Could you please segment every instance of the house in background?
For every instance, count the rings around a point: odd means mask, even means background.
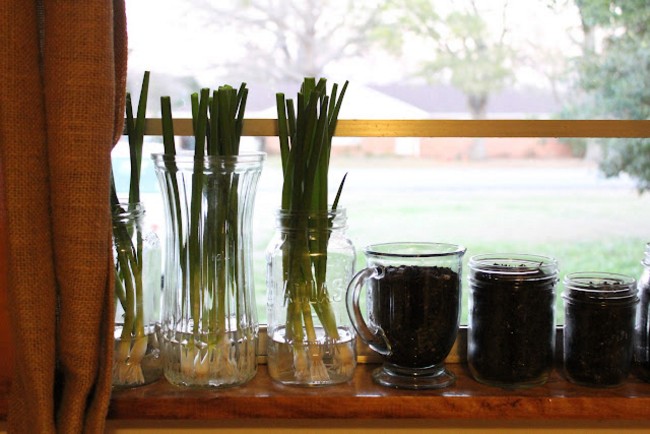
[[[571,147],[555,138],[430,138],[423,138],[420,143],[419,156],[441,160],[471,160],[491,158],[495,159],[522,158],[570,158],[574,157]],[[426,111],[431,119],[470,119],[464,95],[455,88],[445,85],[409,85],[392,84],[373,87],[386,94],[406,101],[414,106]],[[487,109],[488,119],[548,119],[561,110],[561,106],[549,91],[530,88],[523,90],[506,89],[490,98]]]
[[[571,147],[554,138],[520,138],[512,139],[490,138],[406,138],[359,137],[355,138],[335,137],[333,144],[332,153],[354,156],[404,156],[421,157],[447,161],[477,160],[490,158],[497,159],[546,158],[573,158]],[[457,90],[449,86],[401,85],[364,86],[351,83],[347,91],[339,119],[469,119],[464,96]],[[493,119],[547,119],[559,111],[560,107],[550,94],[539,90],[521,91],[508,90],[494,96],[488,104],[488,118]],[[250,118],[276,118],[276,108],[267,104],[265,108],[248,107],[246,116]],[[269,154],[279,153],[279,144],[277,138],[264,138],[259,145]],[[288,99],[293,96],[287,92]],[[259,100],[252,105],[260,104]]]

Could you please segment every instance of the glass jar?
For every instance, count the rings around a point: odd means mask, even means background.
[[[497,254],[472,256],[469,261],[469,296],[468,360],[471,373],[477,381],[490,385],[507,388],[529,387],[545,383],[553,365],[555,341],[555,287],[558,280],[558,268],[556,259],[542,256],[522,254],[501,255]]]
[[[645,381],[650,382],[650,242],[645,245],[645,254],[642,262],[643,270],[638,282],[638,295],[640,299],[636,322],[636,332],[635,359],[637,366],[638,375]]]
[[[574,383],[589,386],[612,387],[621,384],[629,374],[633,357],[635,320],[638,301],[635,278],[613,273],[583,272],[568,274],[564,280],[565,290],[563,294],[565,309],[565,318],[563,343],[564,353],[564,368],[567,378]]]
[[[318,213],[278,211],[276,232],[267,250],[268,368],[270,376],[278,382],[289,385],[322,386],[345,382],[351,379],[356,365],[356,336],[348,317],[345,304],[346,287],[354,273],[355,251],[353,244],[346,236],[346,214],[344,209]]]
[[[253,378],[257,371],[257,357],[258,326],[252,265],[252,217],[255,194],[265,155],[260,152],[226,157],[210,156],[195,159],[193,155],[153,155],[154,164],[163,195],[166,214],[166,233],[164,294],[161,329],[165,376],[170,383],[180,386],[210,388],[222,388],[243,384]]]
[[[446,368],[445,361],[456,339],[460,320],[462,259],[466,249],[462,246],[442,243],[420,243],[407,242],[370,245],[364,251],[368,266],[357,273],[348,286],[347,297],[348,313],[359,336],[374,351],[382,356],[383,365],[372,372],[374,382],[388,387],[414,389],[437,389],[453,385],[456,376]],[[366,309],[369,320],[365,321],[360,304],[360,294],[363,287],[367,287]]]
[[[145,211],[142,203],[121,203],[113,208],[112,213],[115,274],[115,299],[116,303],[114,333],[115,340],[112,382],[115,388],[133,387],[150,383],[160,378],[162,374],[162,364],[158,336],[160,316],[161,282],[161,249],[158,236],[145,225]]]

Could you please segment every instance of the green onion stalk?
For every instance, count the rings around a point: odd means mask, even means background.
[[[128,137],[130,156],[130,176],[128,204],[121,203],[117,195],[113,173],[111,173],[111,193],[110,198],[113,217],[113,237],[115,248],[115,296],[123,311],[123,324],[118,344],[115,350],[113,369],[113,380],[115,385],[137,385],[145,382],[141,363],[146,353],[148,342],[148,338],[145,332],[143,289],[143,247],[145,242],[139,220],[136,217],[135,224],[124,217],[129,213],[139,213],[140,194],[139,190],[147,97],[149,81],[149,71],[145,71],[143,78],[136,117],[134,118],[130,92],[126,94],[126,133]]]
[[[243,279],[244,267],[240,260],[239,231],[238,201],[239,175],[228,168],[238,155],[248,90],[244,82],[238,90],[226,84],[211,92],[207,87],[191,95],[195,149],[188,210],[183,211],[180,196],[186,193],[185,185],[178,184],[172,116],[169,97],[161,97],[165,170],[171,174],[167,188],[171,193],[165,196],[172,214],[170,221],[178,238],[176,242],[179,247],[181,280],[188,289],[181,291],[181,318],[189,318],[186,344],[180,347],[180,371],[184,378],[205,379],[209,376],[236,377],[238,373],[237,356],[231,349],[229,320],[233,317],[241,318],[240,311],[246,308],[237,288]],[[238,335],[244,333],[238,325],[232,339],[252,338]],[[227,302],[230,294],[238,300],[234,308]],[[186,227],[183,223],[182,212],[187,212],[189,216]]]
[[[286,306],[286,340],[292,344],[294,367],[296,378],[312,382],[326,382],[330,378],[319,349],[317,326],[314,322],[314,312],[328,340],[336,342],[340,339],[335,316],[329,298],[326,278],[328,237],[331,231],[333,213],[337,207],[345,179],[341,181],[332,207],[328,208],[328,173],[332,141],[341,105],[348,83],[344,84],[338,95],[338,85],[334,84],[328,97],[325,79],[305,78],[297,97],[297,106],[280,92],[276,96],[283,179],[281,210],[288,220],[285,224],[291,228],[283,245],[283,279],[285,283],[284,302]],[[340,346],[334,355],[336,364],[341,367],[354,366],[354,354],[345,346]],[[329,215],[326,219],[317,216]]]

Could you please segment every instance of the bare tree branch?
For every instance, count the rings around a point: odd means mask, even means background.
[[[305,76],[323,76],[327,66],[343,59],[362,55],[371,43],[372,29],[378,25],[383,8],[379,7],[386,0],[375,0],[367,3],[349,0],[237,0],[214,2],[206,0],[191,0],[195,10],[206,26],[216,28],[240,28],[239,36],[244,42],[247,52],[246,56],[238,61],[219,64],[247,80],[263,80],[267,82],[301,82]]]

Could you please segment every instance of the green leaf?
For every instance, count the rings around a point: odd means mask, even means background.
[[[196,131],[197,127],[196,123],[199,115],[199,94],[195,92],[190,95],[191,106],[193,131]]]
[[[161,96],[161,112],[163,136],[164,153],[169,156],[172,156],[176,154],[175,147],[175,143],[173,121],[170,97],[168,96]]]
[[[239,148],[243,127],[243,123],[244,117],[248,94],[248,90],[246,87],[246,83],[242,83],[239,89],[237,96],[237,114],[235,123],[236,127],[236,143],[235,154],[239,154]]]
[[[339,186],[332,206],[332,210],[336,210],[339,202],[340,198],[348,173],[345,173]]]
[[[304,79],[297,97],[297,110],[294,110],[293,99],[286,100],[283,94],[276,94],[276,100],[278,119],[278,126],[284,178],[282,200],[282,208],[289,210],[327,210],[328,174],[331,149],[331,140],[336,127],[336,123],[348,82],[345,83],[340,93],[335,83],[332,88],[332,97],[327,96],[326,80],[308,77]]]
[[[133,118],[133,110],[131,96],[128,92],[126,98],[127,133],[129,142],[130,160],[131,167],[130,176],[129,201],[133,203],[139,202],[140,198],[139,189],[141,170],[142,151],[143,147],[147,99],[149,83],[149,71],[145,71],[142,82],[138,105],[137,116],[135,120]]]
[[[208,155],[218,155],[221,153],[219,149],[219,135],[220,131],[219,126],[219,119],[221,116],[221,110],[219,108],[218,91],[214,90],[209,105],[209,112],[208,149]]]
[[[207,119],[207,115],[210,93],[210,89],[204,87],[201,91],[200,98],[195,112],[194,108],[195,104],[194,102],[195,98],[193,98],[193,111],[195,130],[194,129],[195,145],[195,158],[202,158],[205,154]]]
[[[289,152],[289,134],[286,111],[286,102],[284,94],[280,93],[276,93],[276,104],[278,123],[278,135],[280,144],[281,158],[283,173],[286,177],[287,171],[287,167]]]
[[[341,92],[335,105],[333,110],[330,115],[329,128],[329,137],[330,141],[334,135],[342,102],[346,92],[348,85],[349,81],[346,81],[343,86]]]
[[[227,156],[234,155],[236,146],[235,143],[236,128],[235,123],[235,114],[236,94],[234,89],[229,86],[223,86],[218,89],[217,96],[220,109],[219,123],[220,131],[219,146],[221,155]]]

